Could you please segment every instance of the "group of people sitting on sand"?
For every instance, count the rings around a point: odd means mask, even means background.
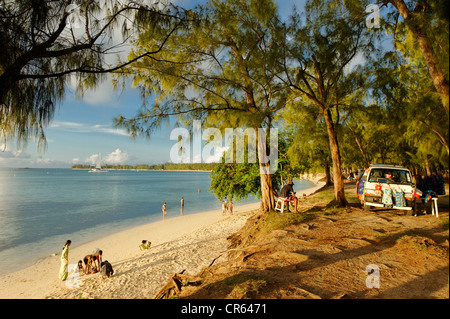
[[[151,242],[147,240],[142,240],[141,244],[137,247],[142,251],[148,249],[151,247]]]
[[[111,264],[107,260],[103,262],[102,259],[102,255],[103,253],[101,249],[95,248],[91,254],[87,255],[82,260],[78,260],[77,271],[86,275],[90,274],[94,274],[100,272],[103,278],[108,278],[113,275],[114,271]],[[84,261],[84,266],[82,265]]]

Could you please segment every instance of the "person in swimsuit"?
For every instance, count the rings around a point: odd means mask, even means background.
[[[100,271],[100,265],[102,261],[102,250],[98,249],[100,248],[95,248],[92,253],[93,259],[93,265],[95,265],[95,269],[98,271]]]
[[[167,210],[166,203],[165,201],[162,207],[163,217],[164,220],[167,213]]]
[[[230,215],[233,215],[233,207],[234,205],[232,201],[230,200],[228,204],[228,211]]]
[[[94,267],[93,264],[93,256],[91,255],[86,255],[83,259],[85,266],[85,273],[86,275],[90,273],[92,269],[93,273],[95,273],[96,272]]]

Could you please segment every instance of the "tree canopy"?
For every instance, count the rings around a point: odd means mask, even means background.
[[[328,183],[333,183],[338,204],[346,205],[342,173],[346,169],[363,168],[373,162],[403,164],[416,172],[448,169],[449,143],[448,79],[449,75],[449,29],[447,0],[380,0],[374,4],[367,0],[307,0],[304,8],[292,11],[288,20],[282,20],[274,0],[214,0],[190,10],[155,2],[150,7],[136,1],[128,2],[96,0],[51,1],[47,0],[0,1],[0,39],[3,46],[0,52],[0,125],[2,138],[25,142],[31,135],[45,141],[44,127],[51,121],[57,102],[61,101],[69,81],[76,81],[80,96],[85,88],[95,87],[107,74],[113,73],[115,86],[129,79],[140,89],[143,104],[134,117],[117,116],[115,126],[126,128],[133,137],[149,136],[164,122],[176,117],[177,125],[188,127],[196,120],[223,133],[228,128],[253,129],[264,128],[266,133],[261,143],[274,141],[269,132],[278,132],[276,151],[278,172],[267,174],[269,148],[258,154],[256,162],[246,161],[242,163],[235,157],[214,166],[211,187],[218,197],[229,196],[240,199],[249,194],[261,195],[263,211],[274,208],[274,193],[282,183],[300,172],[321,170],[326,173]],[[132,50],[126,61],[116,60],[112,62],[106,57],[131,39]],[[377,7],[381,19],[378,26],[368,27],[368,4]],[[118,43],[112,40],[119,27],[123,37]]]
[[[124,63],[112,60],[109,56],[113,56],[127,45],[128,39],[140,28],[144,26],[170,25],[166,38],[170,36],[170,30],[177,27],[180,21],[187,18],[189,13],[171,5],[162,6],[158,1],[149,6],[142,1],[131,1],[124,4],[120,1],[90,0],[65,0],[61,1],[39,0],[24,0],[12,1],[0,0],[0,42],[2,46],[0,53],[0,133],[5,142],[9,139],[15,139],[19,144],[27,141],[30,136],[38,138],[41,146],[46,144],[44,129],[52,119],[57,105],[62,99],[67,88],[71,81],[75,82],[79,95],[87,88],[93,88],[109,73],[114,72],[144,56],[157,53],[164,44],[164,39],[155,47],[132,60]],[[121,31],[122,38],[116,36],[118,27]]]

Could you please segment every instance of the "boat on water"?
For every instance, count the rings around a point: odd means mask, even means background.
[[[108,170],[106,170],[102,169],[101,164],[101,154],[99,153],[98,159],[95,167],[89,170],[88,172],[91,173],[99,173],[108,172]]]

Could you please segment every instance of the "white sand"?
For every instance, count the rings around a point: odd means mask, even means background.
[[[166,284],[173,273],[185,270],[185,274],[196,275],[216,257],[228,247],[227,237],[241,228],[249,217],[259,208],[259,203],[235,206],[234,216],[222,216],[221,212],[217,210],[197,214],[181,216],[141,226],[128,230],[79,246],[73,241],[69,253],[69,264],[75,264],[86,255],[91,253],[94,248],[100,248],[103,252],[103,260],[107,260],[112,264],[115,274],[110,278],[102,280],[99,274],[82,275],[77,281],[62,282],[57,278],[60,265],[60,255],[46,258],[27,268],[0,278],[0,298],[4,299],[81,298],[105,298],[109,299],[152,298]],[[152,242],[152,247],[145,251],[140,251],[138,246],[144,238]],[[322,187],[323,183],[319,183],[316,187],[299,191],[308,195]],[[80,286],[74,287],[74,283]]]

